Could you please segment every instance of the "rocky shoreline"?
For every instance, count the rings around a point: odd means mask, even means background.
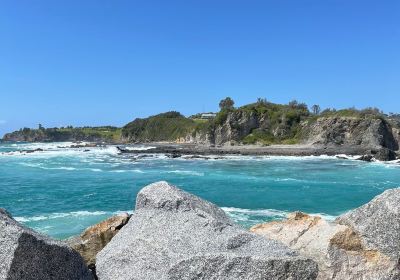
[[[335,156],[340,159],[356,159],[369,162],[374,160],[383,161],[392,161],[400,159],[400,153],[383,147],[366,147],[358,145],[348,146],[343,146],[331,145],[327,146],[319,145],[273,145],[269,146],[251,145],[238,145],[226,146],[204,145],[181,143],[164,143],[166,142],[127,144],[109,144],[94,142],[82,142],[78,141],[68,146],[56,146],[60,149],[80,149],[84,152],[89,152],[90,148],[107,147],[115,146],[120,154],[137,156],[139,158],[154,154],[164,154],[171,158],[177,158],[184,157],[187,159],[197,158],[208,159],[218,159],[223,156],[235,155],[236,156],[294,156],[298,157],[307,156]],[[1,154],[28,154],[45,152],[44,148],[38,148],[30,150],[28,149],[6,152]],[[143,147],[138,149],[138,145]]]
[[[310,145],[281,145],[263,146],[249,145],[227,146],[219,146],[221,147],[212,146],[189,144],[180,144],[155,143],[147,144],[152,148],[140,150],[135,150],[127,149],[126,146],[117,146],[120,153],[127,154],[166,154],[173,158],[177,158],[185,155],[198,156],[216,156],[231,155],[254,156],[319,156],[323,155],[334,156],[342,155],[342,158],[357,156],[361,160],[370,161],[374,159],[382,161],[390,161],[398,159],[398,154],[389,149],[380,147],[346,146],[332,146]]]
[[[283,279],[394,280],[400,278],[400,188],[386,191],[368,203],[339,217],[333,223],[299,212],[289,215],[288,220],[271,222],[255,226],[248,232],[232,222],[222,210],[213,204],[181,190],[165,182],[158,182],[145,187],[138,193],[134,214],[113,217],[88,229],[79,236],[62,242],[37,233],[16,222],[5,210],[0,210],[0,279],[8,280],[41,279],[141,279],[250,279]]]

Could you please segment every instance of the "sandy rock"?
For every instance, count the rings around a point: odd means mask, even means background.
[[[75,250],[81,254],[84,259],[86,263],[90,268],[94,268],[97,253],[103,249],[119,231],[128,221],[130,216],[126,213],[124,213],[110,218],[86,229],[80,236],[67,240],[68,244]]]
[[[379,279],[384,280],[400,279],[399,259],[400,251],[400,189],[393,189],[385,192],[367,204],[338,218],[335,222],[328,222],[319,217],[311,216],[297,212],[289,216],[287,220],[258,225],[253,227],[251,231],[271,239],[283,242],[291,248],[299,251],[301,255],[308,257],[316,261],[319,267],[318,279],[337,279],[350,280],[354,279],[373,280]]]

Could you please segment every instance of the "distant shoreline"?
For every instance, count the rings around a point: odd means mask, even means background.
[[[345,146],[331,147],[327,147],[311,145],[274,145],[268,146],[246,145],[227,146],[215,147],[203,145],[191,144],[161,143],[139,143],[136,145],[142,145],[155,147],[144,150],[130,150],[122,148],[125,145],[117,145],[122,153],[128,153],[153,154],[162,153],[176,155],[202,155],[206,156],[213,155],[241,155],[245,156],[249,155],[272,156],[316,156],[325,155],[334,156],[338,155],[361,156],[367,153],[371,153],[371,149],[365,147],[355,146],[351,147]]]
[[[193,158],[199,157],[232,155],[243,156],[295,156],[299,157],[306,156],[336,156],[339,158],[354,158],[366,161],[373,161],[373,159],[381,161],[390,161],[396,159],[390,159],[387,153],[388,149],[380,147],[367,147],[360,145],[349,146],[345,145],[340,146],[336,145],[312,145],[308,144],[276,145],[265,146],[257,145],[248,145],[218,146],[189,143],[161,142],[131,143],[126,143],[114,142],[108,143],[104,142],[78,141],[67,141],[73,144],[62,148],[89,148],[105,146],[115,146],[121,154],[166,154],[172,158],[178,158],[182,156],[193,156]],[[65,141],[24,142],[2,141],[2,143],[65,143]],[[41,152],[42,149],[38,148],[34,150],[24,150],[20,152],[26,153]],[[138,146],[143,146],[148,147],[145,149],[133,149]]]

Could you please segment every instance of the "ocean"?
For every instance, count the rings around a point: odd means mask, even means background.
[[[74,143],[0,143],[0,207],[5,208],[20,222],[38,231],[59,239],[63,239],[81,233],[85,228],[120,212],[133,212],[136,195],[141,188],[153,182],[164,180],[216,204],[228,213],[234,221],[247,228],[258,223],[285,218],[288,213],[298,211],[320,215],[330,220],[347,211],[362,205],[387,189],[400,186],[400,164],[370,163],[353,160],[346,160],[326,156],[312,157],[242,156],[226,156],[216,159],[197,159],[181,158],[171,159],[164,155],[149,155],[145,157],[136,157],[126,154],[120,155],[114,146],[88,148],[68,148]],[[34,153],[20,153],[21,150],[33,150],[38,148],[44,149]],[[148,147],[138,145],[131,149],[147,149]]]

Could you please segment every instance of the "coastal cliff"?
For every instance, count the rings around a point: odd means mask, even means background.
[[[307,121],[303,123],[304,137],[303,141],[306,143],[316,145],[342,145],[355,146],[360,145],[365,147],[376,148],[384,147],[395,151],[399,149],[398,134],[397,130],[390,125],[389,122],[382,118],[339,117],[322,117],[314,121]]]
[[[398,156],[394,153],[399,151],[400,131],[400,118],[386,115],[374,108],[369,108],[362,110],[351,109],[339,110],[328,109],[322,112],[310,112],[306,104],[293,101],[286,105],[259,100],[258,102],[236,108],[232,106],[223,108],[216,114],[209,114],[212,118],[202,119],[200,114],[187,118],[178,112],[172,111],[144,118],[138,118],[120,128],[112,127],[55,128],[23,129],[5,135],[3,141],[23,141],[34,142],[57,141],[86,141],[116,143],[146,143],[163,142],[209,146],[223,146],[254,145],[259,146],[292,145],[296,144],[321,149],[328,148],[332,150],[343,151],[350,150],[382,160],[394,160]]]
[[[396,159],[393,152],[399,150],[400,124],[384,115],[373,109],[358,110],[352,109],[337,111],[327,111],[317,115],[312,115],[304,104],[280,105],[268,103],[264,104],[253,104],[238,108],[222,111],[217,114],[216,118],[196,128],[194,132],[185,138],[185,142],[209,145],[228,145],[255,144],[266,146],[277,144],[297,144],[321,147],[339,148],[346,147],[353,148],[357,147],[365,153],[378,154],[383,149],[390,154],[387,159]],[[385,158],[383,155],[378,158]]]

